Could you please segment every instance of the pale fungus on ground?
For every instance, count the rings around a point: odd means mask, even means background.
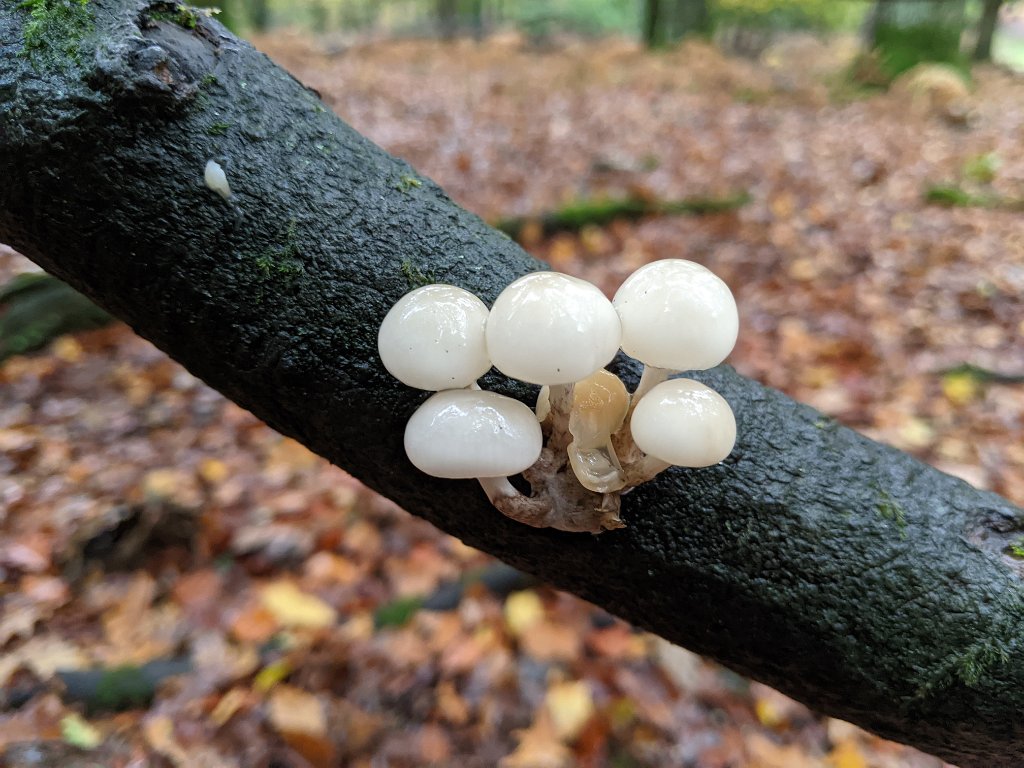
[[[220,195],[226,200],[230,198],[232,193],[224,170],[220,164],[211,159],[206,164],[204,171],[204,181],[206,186]]]
[[[738,331],[737,305],[725,283],[701,265],[681,260],[665,260],[646,265],[627,279],[611,303],[593,284],[565,275],[543,272],[526,275],[501,292],[489,313],[482,301],[463,289],[447,285],[429,285],[405,295],[386,315],[378,336],[378,351],[386,369],[407,386],[438,391],[412,415],[405,433],[405,450],[414,467],[437,478],[478,478],[491,503],[506,516],[531,526],[597,533],[623,526],[618,514],[621,495],[671,466],[708,467],[727,458],[736,440],[736,422],[729,404],[715,391],[691,379],[667,379],[672,372],[714,367],[730,353]],[[542,386],[533,412],[520,401],[480,389],[476,382],[493,363],[503,374]],[[640,384],[631,396],[618,377],[604,369],[620,347],[645,365]],[[530,496],[519,492],[508,479],[521,473],[531,487]]]

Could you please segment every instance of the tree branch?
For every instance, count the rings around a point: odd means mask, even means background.
[[[777,687],[814,707],[967,766],[1018,766],[1024,753],[1024,610],[1020,563],[1003,553],[1024,527],[1022,510],[838,425],[816,412],[723,367],[701,376],[735,408],[741,438],[730,460],[711,469],[668,471],[623,499],[624,529],[594,537],[531,529],[505,519],[491,508],[476,483],[428,479],[409,466],[402,449],[403,424],[423,397],[388,376],[376,355],[376,329],[387,310],[419,273],[468,288],[490,302],[508,281],[541,265],[476,217],[455,206],[436,185],[364,139],[323,107],[317,96],[205,16],[180,16],[173,4],[125,0],[92,0],[80,40],[49,42],[38,23],[26,56],[27,10],[3,0],[0,12],[0,238],[94,299],[221,392],[418,515],[469,543],[667,638]],[[203,184],[203,166],[213,157],[224,167],[234,195],[226,201]],[[495,376],[487,386],[529,400],[530,390]],[[624,362],[618,370],[635,384],[637,368]]]

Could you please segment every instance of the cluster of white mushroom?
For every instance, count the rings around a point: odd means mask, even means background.
[[[716,464],[730,454],[737,434],[733,413],[721,395],[691,378],[668,379],[672,372],[705,369],[718,365],[731,351],[739,329],[735,300],[724,282],[701,265],[683,260],[661,260],[642,267],[626,280],[611,302],[592,284],[560,273],[536,272],[514,281],[499,295],[490,311],[480,299],[461,288],[440,283],[409,292],[390,309],[380,328],[377,347],[387,371],[409,386],[436,392],[412,416],[405,431],[405,448],[411,462],[423,472],[442,478],[478,478],[493,504],[513,517],[508,500],[522,497],[507,478],[534,468],[545,449],[558,455],[544,465],[552,472],[568,463],[580,486],[607,499],[647,480],[670,465],[701,467]],[[477,380],[493,366],[507,376],[542,386],[535,413],[519,401],[479,388]],[[641,381],[631,397],[617,376],[604,369],[620,349],[645,365]],[[601,530],[574,522],[571,530]],[[537,525],[535,515],[524,521]]]

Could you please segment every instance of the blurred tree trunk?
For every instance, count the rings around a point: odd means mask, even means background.
[[[507,238],[452,202],[436,184],[356,133],[307,89],[214,20],[200,16],[193,28],[166,19],[166,4],[155,0],[93,0],[70,11],[89,15],[92,30],[78,41],[56,40],[46,61],[23,53],[28,12],[11,1],[0,5],[0,238],[101,305],[226,396],[409,510],[465,542],[659,635],[778,688],[818,710],[934,753],[965,768],[1020,768],[1024,741],[1024,567],[1013,551],[1024,533],[1024,510],[851,430],[724,366],[694,375],[719,391],[735,410],[739,438],[732,456],[713,468],[668,470],[622,499],[625,528],[594,537],[523,526],[496,513],[475,483],[426,477],[409,465],[401,443],[408,417],[426,397],[389,377],[377,355],[377,330],[388,308],[416,283],[410,273],[435,274],[490,301],[514,278],[544,267]],[[223,164],[234,194],[225,200],[203,184],[203,167],[214,156]],[[536,390],[494,373],[486,387],[530,403]],[[611,367],[631,386],[639,379],[639,364],[621,358]]]
[[[253,29],[257,32],[264,32],[269,28],[270,22],[270,15],[269,0],[247,0],[249,15],[249,20]]]
[[[646,0],[643,28],[644,44],[649,48],[666,47],[688,36],[695,35],[705,36],[711,33],[711,17],[708,0]]]
[[[642,33],[645,46],[650,49],[661,47],[665,43],[662,34],[663,30],[662,5],[661,0],[645,0]]]
[[[438,33],[439,37],[444,40],[452,40],[456,37],[458,29],[458,18],[459,4],[458,0],[436,0],[435,11]]]
[[[672,35],[673,42],[690,36],[709,36],[711,32],[711,17],[708,0],[674,0]]]
[[[866,16],[861,29],[861,35],[862,47],[866,50],[870,50],[874,48],[877,43],[877,33],[879,25],[885,16],[885,7],[892,0],[875,0],[874,4]]]
[[[977,41],[973,56],[975,61],[990,61],[992,56],[992,43],[999,19],[999,12],[1003,4],[1003,0],[984,0],[983,11],[979,24]]]
[[[483,0],[464,0],[464,15],[466,27],[470,30],[474,39],[481,40],[484,32]]]

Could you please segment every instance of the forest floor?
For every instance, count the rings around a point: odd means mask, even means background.
[[[415,598],[492,565],[492,560],[402,511],[218,395],[122,326],[58,340],[41,354],[11,358],[0,369],[0,762],[8,766],[291,766],[571,768],[941,768],[942,762],[810,711],[781,694],[639,632],[570,596],[523,581],[507,588],[470,585],[444,610],[414,610]],[[929,185],[959,184],[988,200],[1024,198],[1024,80],[995,69],[978,70],[974,91],[952,110],[899,93],[859,95],[837,86],[837,51],[807,41],[770,51],[761,64],[729,59],[700,44],[653,56],[617,40],[532,51],[514,38],[446,45],[416,40],[344,49],[279,35],[257,43],[359,130],[442,184],[457,201],[488,219],[536,215],[582,199],[633,197],[664,200],[750,193],[750,202],[735,211],[706,216],[659,216],[548,236],[528,225],[519,237],[532,253],[611,292],[631,270],[653,258],[678,257],[703,262],[730,283],[741,307],[741,339],[730,361],[744,373],[983,488],[1024,504],[1024,385],[954,368],[965,363],[1006,375],[1024,375],[1024,231],[1020,213],[989,206],[943,208],[924,201]],[[0,246],[0,282],[29,264]]]

